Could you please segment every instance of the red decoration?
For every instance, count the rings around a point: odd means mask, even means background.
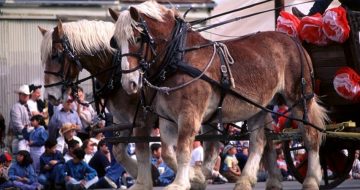
[[[322,29],[323,23],[323,19],[321,14],[317,13],[317,14],[311,16],[307,16],[302,19],[299,26],[300,30],[299,35],[300,35],[300,39],[307,41],[306,42],[314,44],[324,46],[322,45],[327,45],[329,41],[324,34],[323,30]]]
[[[300,22],[299,18],[298,18],[290,13],[283,11],[282,12],[281,10],[280,15],[277,20],[277,25],[276,30],[287,34],[290,36],[294,37],[298,37],[298,34]]]
[[[336,73],[333,82],[334,87],[337,93],[342,97],[346,99],[358,102],[360,101],[360,77],[354,70],[349,67],[341,67]]]
[[[323,20],[323,31],[327,38],[328,38],[336,42],[342,43],[346,41],[349,37],[350,29],[347,19],[346,14],[346,10],[342,7],[337,7],[328,10],[324,13]]]

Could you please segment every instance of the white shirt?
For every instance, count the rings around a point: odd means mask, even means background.
[[[56,150],[60,151],[63,155],[64,151],[65,148],[68,149],[67,143],[66,143],[64,138],[63,136],[59,136],[57,139],[57,141]],[[80,138],[76,136],[74,136],[73,139],[79,142],[79,146],[81,147],[83,143],[82,142]]]
[[[196,148],[192,151],[190,163],[191,166],[195,166],[195,163],[199,161],[201,161],[202,162],[204,158],[204,153],[203,148],[204,147],[200,146]]]
[[[31,113],[35,111],[38,112],[39,112],[37,105],[37,102],[31,99],[30,98],[27,102],[29,109]]]

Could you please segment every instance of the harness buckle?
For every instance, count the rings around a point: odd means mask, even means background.
[[[305,78],[302,78],[301,81],[303,85],[306,85],[306,81]]]
[[[227,69],[225,65],[221,65],[220,67],[221,71],[224,75],[227,74]]]

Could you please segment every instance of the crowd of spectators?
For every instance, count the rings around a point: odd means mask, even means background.
[[[10,120],[4,144],[9,144],[10,148],[0,154],[0,189],[15,187],[21,189],[73,189],[130,187],[134,183],[134,179],[116,162],[111,152],[111,146],[104,141],[105,133],[91,133],[91,128],[103,128],[112,123],[110,112],[106,114],[106,120],[99,120],[96,113],[89,102],[85,101],[85,93],[81,87],[78,92],[79,100],[69,99],[58,106],[50,106],[40,99],[41,95],[41,86],[31,85],[22,85],[16,92],[18,96],[18,100],[10,110]],[[249,141],[228,141],[221,149],[212,172],[212,178],[208,183],[219,184],[237,181],[244,167],[248,157]],[[150,143],[153,182],[154,186],[166,186],[174,180],[176,174],[162,159],[160,143]],[[294,180],[293,176],[289,170],[285,161],[282,144],[277,144],[276,149],[277,157],[276,161],[284,180]],[[204,150],[200,141],[194,141],[190,164],[193,167],[201,167],[204,159]],[[285,128],[296,128],[296,124],[286,121],[285,117],[274,117],[273,131],[279,133]],[[239,125],[229,124],[224,126],[229,135],[236,135],[247,129],[246,122]],[[354,179],[360,179],[360,169],[359,152],[357,149],[356,156],[350,176]],[[298,166],[306,156],[305,150],[300,149],[292,153],[294,165]],[[261,162],[258,174],[258,181],[265,181],[267,177],[267,172]],[[128,147],[128,154],[135,159],[135,145],[131,142]],[[287,107],[282,103],[273,110],[286,114]],[[151,136],[160,136],[159,128],[154,126]],[[302,146],[293,141],[290,146]]]

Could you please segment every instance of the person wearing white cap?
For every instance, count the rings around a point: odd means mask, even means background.
[[[22,131],[24,127],[29,126],[30,124],[29,110],[27,106],[27,102],[29,98],[30,93],[29,86],[27,85],[21,85],[17,91],[14,92],[18,93],[19,99],[12,107],[10,111],[10,120],[7,138],[8,138],[7,142],[11,142],[12,150],[13,153],[17,153],[19,149],[19,141],[24,139],[23,138]]]

